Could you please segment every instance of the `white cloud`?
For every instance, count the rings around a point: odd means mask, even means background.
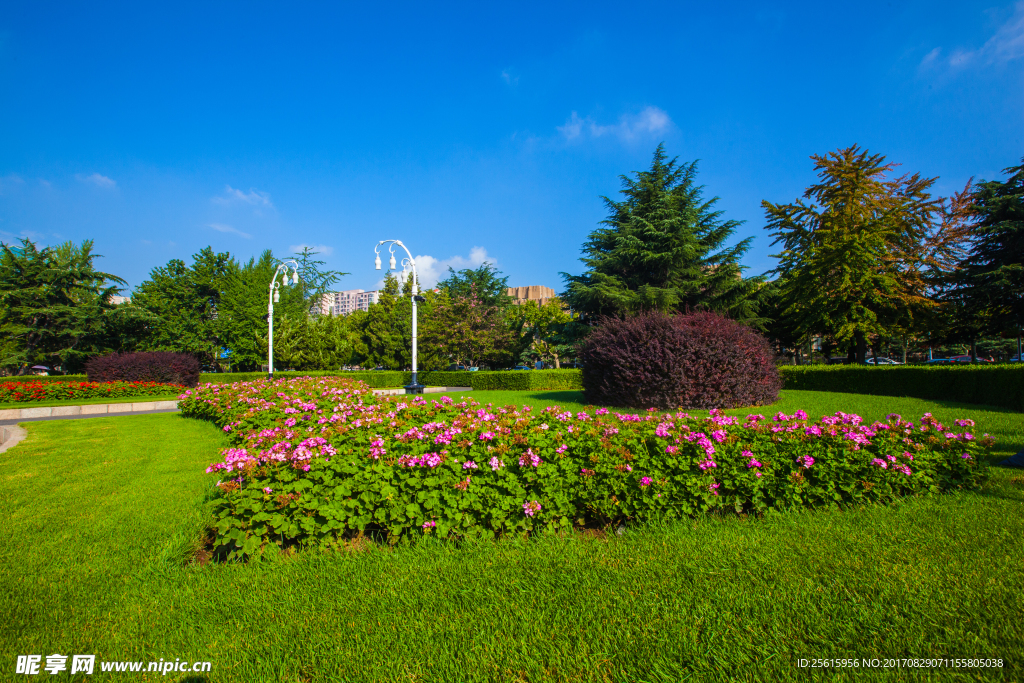
[[[253,188],[247,193],[226,184],[223,196],[214,197],[210,200],[215,204],[228,205],[243,203],[259,207],[266,207],[273,208],[269,193],[261,192]]]
[[[75,178],[81,182],[91,184],[101,188],[108,189],[116,187],[116,181],[106,176],[94,172],[93,174],[86,176],[82,174],[76,174]]]
[[[247,239],[253,237],[249,234],[237,229],[232,226],[218,223],[212,223],[207,226],[219,232],[226,233],[235,234]]]
[[[303,249],[307,247],[318,254],[329,256],[333,254],[334,248],[326,245],[311,245],[303,243],[301,244],[289,246],[289,252],[296,254],[301,253]]]
[[[514,74],[511,69],[505,69],[501,72],[501,76],[507,85],[512,86],[516,86],[519,80],[519,76]]]
[[[983,46],[975,50],[960,48],[954,49],[946,60],[940,60],[941,48],[937,47],[930,51],[921,61],[920,68],[926,68],[943,64],[951,68],[960,69],[976,64],[1000,64],[1024,57],[1024,0],[1016,3],[1013,15],[996,30]]]
[[[3,194],[5,189],[12,189],[23,185],[24,181],[18,174],[10,174],[9,175],[0,177],[0,194]]]
[[[420,287],[424,289],[429,289],[448,276],[448,268],[450,267],[457,271],[464,269],[474,269],[487,262],[497,266],[497,259],[488,255],[486,248],[477,246],[471,249],[468,257],[456,255],[444,260],[428,255],[416,255],[415,259]],[[396,249],[396,260],[398,267],[396,273],[400,281],[404,281],[401,269],[401,259]],[[386,249],[381,251],[382,268],[387,269],[389,255]],[[383,280],[379,280],[376,286],[378,290],[383,287]]]
[[[666,112],[658,107],[648,106],[636,114],[623,115],[616,124],[600,125],[590,117],[582,118],[574,111],[564,125],[555,127],[566,140],[571,141],[586,136],[596,138],[612,136],[626,142],[637,138],[659,135],[669,130],[672,126],[672,121]]]

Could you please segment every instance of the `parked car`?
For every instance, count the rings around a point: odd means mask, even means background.
[[[529,370],[533,369],[528,366],[524,365],[518,365],[513,368],[515,370]]]
[[[959,363],[968,363],[972,362],[970,355],[959,355],[955,356],[949,358],[952,362]],[[989,363],[993,361],[990,361],[979,357],[976,362],[983,363]]]
[[[883,357],[876,357],[866,358],[865,363],[871,365],[901,365],[904,363],[889,358]]]
[[[933,359],[926,361],[925,360],[925,364],[951,364],[955,362],[948,358],[933,358]]]

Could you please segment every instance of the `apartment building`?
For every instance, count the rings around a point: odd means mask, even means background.
[[[378,302],[380,292],[357,289],[325,293],[322,298],[320,308],[320,314],[346,315],[356,310],[368,310],[369,306]]]

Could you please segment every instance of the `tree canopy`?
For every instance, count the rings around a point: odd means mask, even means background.
[[[756,321],[758,290],[764,278],[744,278],[740,258],[749,249],[752,237],[727,246],[741,222],[723,219],[723,212],[714,208],[718,198],[704,199],[704,187],[696,184],[697,162],[679,164],[677,159],[668,160],[663,145],[657,146],[650,169],[634,173],[635,177],[622,176],[622,201],[602,197],[610,213],[599,228],[592,232],[583,247],[586,272],[582,275],[561,274],[567,285],[562,297],[571,309],[584,315],[616,315],[647,310],[680,311],[689,308],[702,308],[726,313],[737,319]]]
[[[832,335],[840,341],[856,340],[858,361],[864,362],[868,334],[888,335],[907,323],[923,308],[932,304],[927,295],[929,259],[938,247],[935,217],[940,214],[941,202],[927,192],[934,182],[917,174],[888,178],[895,165],[879,154],[873,155],[855,145],[823,156],[812,156],[820,182],[809,187],[795,203],[785,204],[762,203],[775,244],[783,245],[778,268],[780,295],[787,305],[783,312],[800,331]]]

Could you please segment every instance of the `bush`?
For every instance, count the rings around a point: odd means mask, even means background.
[[[97,382],[125,381],[136,382],[144,381],[187,386],[196,386],[199,380],[201,367],[199,362],[195,357],[181,353],[157,351],[121,354],[117,353],[89,358],[86,364],[86,370],[90,381]]]
[[[554,407],[535,412],[528,407],[496,407],[424,397],[375,397],[365,384],[345,379],[322,377],[204,386],[188,391],[179,406],[185,416],[212,420],[228,434],[231,444],[207,470],[219,479],[213,504],[215,557],[236,559],[258,555],[265,549],[296,545],[330,547],[342,539],[368,533],[379,533],[390,542],[432,534],[443,537],[468,538],[679,519],[715,510],[747,513],[892,500],[903,495],[924,495],[979,485],[988,475],[984,457],[992,440],[975,438],[969,419],[945,427],[926,414],[917,425],[891,414],[887,422],[864,425],[858,416],[839,413],[812,423],[802,411],[769,419],[752,414],[744,421],[716,412],[703,420],[684,414],[609,414],[607,409],[574,413]]]
[[[872,367],[861,365],[821,366],[785,366],[780,369],[786,389],[853,393],[886,396],[903,396],[932,400],[943,400],[992,405],[1024,412],[1024,364],[1006,364],[1002,365],[891,366]]]
[[[578,390],[582,388],[580,371],[573,369],[513,371],[423,371],[418,374],[419,382],[427,386],[468,386],[475,390]],[[315,376],[327,376],[342,377],[363,382],[373,388],[405,386],[411,382],[411,372],[401,371],[324,371],[320,372],[275,372],[275,378],[287,378]],[[267,373],[254,372],[250,373],[203,373],[199,381],[223,384],[244,381],[252,381],[265,378]]]
[[[605,318],[589,336],[579,352],[583,362],[582,383],[586,400],[595,404],[643,408],[725,408],[770,404],[776,400],[782,383],[773,362],[773,353],[767,341],[748,327],[714,313],[702,312],[671,316],[655,312],[641,314],[623,319]]]
[[[25,382],[0,382],[0,403],[25,403],[62,400],[81,400],[103,398],[125,398],[176,394],[186,387],[180,385],[162,384],[151,382],[83,382],[79,381],[53,382],[23,381]]]

